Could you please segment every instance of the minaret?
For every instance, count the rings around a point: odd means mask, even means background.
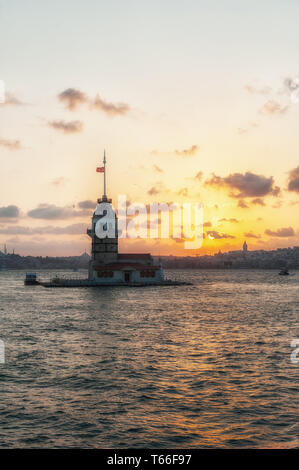
[[[244,241],[243,246],[243,253],[247,253],[248,249],[248,245],[247,245],[246,241]]]
[[[118,236],[117,217],[113,208],[111,199],[107,198],[106,177],[106,155],[104,150],[103,167],[98,167],[96,172],[104,173],[104,187],[103,196],[97,200],[97,206],[92,218],[92,228],[87,230],[87,234],[91,237],[92,241],[91,259],[89,266],[89,279],[93,279],[97,277],[97,266],[99,266],[112,263],[117,261],[118,253]],[[107,210],[103,207],[109,203],[109,209],[113,211],[115,219],[115,232],[114,237],[108,237],[108,233],[105,238],[99,238],[96,234],[96,225],[98,221],[107,214]]]

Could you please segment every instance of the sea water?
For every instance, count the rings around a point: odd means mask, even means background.
[[[5,362],[0,365],[0,447],[16,447],[153,448],[298,447],[298,376],[299,368],[291,341],[299,337],[298,324],[299,302],[299,271],[280,277],[276,271],[232,270],[178,270],[166,272],[167,277],[193,282],[191,286],[131,288],[44,288],[40,286],[24,286],[25,271],[0,272],[0,338],[5,348]],[[56,273],[41,271],[37,275],[45,280]],[[85,272],[62,273],[71,277],[86,276]]]

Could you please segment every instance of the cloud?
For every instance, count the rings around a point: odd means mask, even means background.
[[[18,140],[13,140],[1,139],[0,137],[0,146],[2,146],[10,150],[18,150],[22,149],[21,142]]]
[[[0,104],[3,105],[9,105],[22,106],[26,104],[23,102],[12,93],[10,92],[6,92],[5,95],[5,102]]]
[[[67,109],[71,111],[75,111],[79,105],[84,104],[89,104],[91,109],[96,109],[102,111],[110,116],[123,115],[127,114],[130,110],[130,106],[125,103],[114,103],[108,102],[103,99],[98,95],[93,99],[89,97],[84,93],[77,89],[73,88],[68,88],[62,92],[58,95],[58,99],[65,105]]]
[[[189,148],[180,150],[176,149],[172,151],[160,151],[155,149],[150,152],[151,155],[160,155],[173,156],[173,154],[174,154],[180,157],[187,157],[194,156],[200,148],[198,145],[193,145]]]
[[[227,219],[228,218],[222,218],[218,221],[221,222],[225,222],[236,223],[240,223],[238,222],[240,221],[235,218],[231,218]]]
[[[236,237],[228,234],[227,234],[215,231],[207,231],[207,236],[208,234],[209,238],[216,239],[233,239]]]
[[[187,180],[191,181],[190,180],[194,182],[194,181],[199,182],[201,181],[203,177],[203,173],[202,171],[198,171],[195,176],[191,177],[186,177],[183,179]]]
[[[271,229],[266,229],[265,232],[266,235],[277,237],[290,237],[295,236],[295,233],[293,228],[292,227],[288,227],[286,228],[282,228],[278,229],[275,231],[269,230]]]
[[[105,101],[104,101],[98,94],[92,103],[91,101],[91,107],[100,110],[104,112],[108,115],[110,116],[123,115],[127,114],[130,110],[130,106],[128,104],[124,103],[112,103]]]
[[[288,106],[282,106],[281,104],[274,100],[268,100],[263,106],[260,111],[264,114],[271,115],[276,115],[285,113],[288,108]]]
[[[0,218],[17,218],[19,215],[19,209],[17,206],[13,205],[11,205],[4,207],[0,207]]]
[[[290,171],[289,173],[288,182],[288,191],[293,191],[299,194],[299,166]]]
[[[88,224],[79,223],[73,224],[63,227],[48,226],[44,227],[32,227],[20,226],[0,227],[0,234],[15,235],[45,235],[47,234],[62,235],[66,234],[71,235],[80,235],[85,234]]]
[[[262,237],[259,235],[255,234],[251,232],[246,232],[248,233],[244,233],[244,236],[248,238],[260,239]]]
[[[48,122],[48,125],[54,129],[63,131],[65,133],[77,133],[82,131],[83,127],[83,123],[80,121],[71,121],[67,122],[62,120],[58,121],[54,121]]]
[[[264,203],[263,199],[259,198],[256,198],[252,200],[251,203],[255,205],[265,206],[265,201]]]
[[[153,164],[153,168],[156,172],[160,173],[164,173],[164,170],[159,167],[160,166],[154,165]]]
[[[284,203],[280,200],[281,201],[277,201],[274,205],[273,203],[272,208],[277,209],[279,209],[283,204]]]
[[[148,190],[148,194],[152,196],[152,195],[156,195],[160,193],[161,191],[162,190],[158,189],[159,188],[154,186]]]
[[[84,93],[77,89],[72,88],[68,88],[62,92],[58,95],[58,99],[64,104],[68,110],[73,111],[77,108],[80,104],[88,102],[88,98],[85,93]]]
[[[299,88],[299,80],[298,78],[294,79],[290,77],[286,77],[284,80],[284,85],[287,90],[288,91],[292,93],[293,92]]]
[[[168,189],[166,188],[162,182],[158,182],[148,190],[147,193],[152,196],[164,192],[168,192]]]
[[[251,94],[260,94],[264,95],[269,93],[271,91],[271,87],[267,86],[260,88],[259,88],[255,86],[249,85],[251,84],[246,84],[244,87],[246,91],[250,93]]]
[[[83,200],[85,201],[81,201],[78,203],[78,207],[82,209],[95,209],[95,205],[96,205],[94,201],[90,200]]]
[[[268,195],[278,196],[280,190],[276,185],[274,188],[274,181],[272,176],[268,178],[262,175],[254,174],[250,172],[246,172],[245,174],[237,173],[231,174],[226,177],[220,177],[214,174],[210,179],[205,182],[206,185],[211,186],[222,187],[226,187],[232,190],[230,194],[231,197],[238,198],[255,197],[253,198],[262,197]]]
[[[249,207],[245,201],[243,200],[239,200],[238,203],[238,207],[241,208],[245,209],[249,208]]]
[[[200,181],[201,181],[203,176],[203,172],[201,171],[200,171],[195,175],[194,179]]]
[[[179,156],[187,157],[195,155],[199,149],[200,148],[196,145],[192,145],[191,147],[186,149],[180,150],[175,150],[174,153]]]
[[[188,188],[184,187],[186,188],[182,188],[176,193],[179,195],[183,197],[188,197]]]
[[[84,216],[88,214],[83,211],[77,211],[70,207],[64,206],[66,207],[59,207],[55,205],[51,204],[40,204],[37,208],[30,211],[27,214],[29,217],[37,219],[66,219],[72,217]]]

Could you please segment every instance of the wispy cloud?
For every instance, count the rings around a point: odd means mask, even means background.
[[[235,237],[235,236],[224,233],[223,233],[216,231],[206,231],[207,234],[210,239],[234,239]]]
[[[158,173],[164,173],[164,170],[159,167],[160,166],[154,165],[153,166],[154,171],[156,171]]]
[[[59,94],[58,97],[59,101],[65,105],[68,110],[73,111],[77,109],[79,105],[85,104],[89,105],[90,109],[94,109],[99,110],[112,117],[114,116],[127,114],[131,110],[130,106],[126,103],[115,103],[109,102],[105,100],[98,94],[95,98],[91,98],[85,93],[77,89],[73,88],[68,88]]]
[[[231,174],[226,177],[221,177],[213,174],[211,178],[205,181],[205,185],[210,186],[219,187],[217,188],[225,187],[231,190],[230,196],[236,198],[242,198],[253,197],[255,198],[270,195],[276,196],[280,193],[280,188],[274,185],[274,181],[273,177],[267,177],[249,172],[243,173],[245,174],[237,173]]]
[[[10,92],[6,92],[5,95],[5,101],[2,103],[0,103],[0,106],[8,105],[19,106],[23,106],[27,104],[25,103],[19,99],[16,95]]]
[[[268,100],[263,106],[260,111],[261,111],[261,113],[269,115],[276,115],[283,114],[287,111],[288,107],[289,106],[284,106],[275,100]]]
[[[260,239],[261,237],[262,236],[258,234],[254,234],[253,232],[246,232],[245,234],[244,232],[244,236],[247,238],[249,238]]]
[[[47,220],[48,219],[52,220],[57,219],[65,219],[69,218],[74,217],[86,216],[87,214],[84,210],[78,211],[71,207],[66,206],[62,207],[57,206],[53,204],[41,204],[35,209],[31,210],[27,213],[28,217],[39,219],[43,219]]]
[[[184,197],[188,197],[188,188],[184,187],[185,188],[182,188],[176,193],[180,196]]]
[[[172,151],[161,151],[156,149],[151,151],[150,154],[153,155],[159,155],[172,156],[174,153],[176,156],[183,157],[189,157],[193,156],[199,151],[200,147],[197,145],[193,145],[188,148],[180,150],[176,149]]]
[[[248,204],[243,200],[241,198],[238,202],[238,207],[243,209],[247,209],[249,208]]]
[[[283,204],[283,201],[281,200],[279,200],[275,202],[272,206],[272,208],[277,209],[281,208]]]
[[[74,133],[78,133],[82,131],[83,129],[83,123],[80,121],[71,121],[67,122],[62,120],[58,121],[52,121],[48,122],[49,126],[56,130],[62,131],[67,134]]]
[[[155,195],[159,194],[162,191],[156,186],[151,187],[148,191],[148,194],[152,196]]]
[[[256,198],[252,200],[251,203],[255,205],[265,206],[265,203],[263,199],[261,198]]]
[[[63,227],[50,226],[40,227],[16,226],[0,227],[0,234],[15,235],[47,235],[45,234],[62,235],[66,234],[69,235],[81,235],[85,233],[87,228],[88,224],[79,223],[73,224]]]
[[[64,104],[65,104],[66,108],[70,110],[70,111],[74,111],[80,104],[88,102],[88,98],[86,94],[77,89],[72,88],[68,88],[62,92],[58,95],[58,99]]]
[[[110,116],[123,115],[127,114],[130,110],[130,106],[128,104],[124,103],[113,103],[103,100],[98,94],[92,103],[91,101],[91,106],[92,108],[100,110]]]
[[[298,89],[299,87],[299,81],[298,77],[294,79],[295,78],[290,77],[286,77],[284,80],[284,86],[287,91],[291,93]]]
[[[18,207],[14,205],[10,205],[5,207],[0,207],[0,218],[16,218],[18,217],[20,212]]]
[[[288,191],[291,191],[295,192],[299,194],[299,166],[290,171],[289,173],[288,180]]]
[[[191,147],[186,149],[180,150],[175,150],[174,153],[179,156],[187,157],[195,155],[199,149],[198,145],[192,145]]]
[[[290,237],[295,236],[295,232],[293,228],[291,227],[287,227],[285,228],[281,228],[274,231],[269,229],[267,229],[265,230],[265,234],[271,236],[284,238],[285,237]]]
[[[168,192],[168,190],[164,185],[162,182],[158,182],[148,190],[147,193],[151,196],[157,195],[164,192]]]
[[[78,207],[82,209],[95,209],[95,202],[91,200],[83,200],[85,201],[81,201],[78,203]]]
[[[203,177],[203,173],[204,172],[200,171],[195,175],[194,179],[198,181],[201,181]]]
[[[258,94],[265,95],[271,92],[271,87],[267,86],[261,87],[253,86],[255,85],[246,84],[244,87],[244,88],[248,93],[253,94]]]
[[[0,146],[7,148],[9,150],[13,150],[11,151],[17,150],[21,150],[22,148],[21,142],[19,140],[15,140],[3,139],[0,138]]]
[[[239,220],[235,218],[222,218],[218,221],[220,222],[224,222],[235,223],[239,223]]]

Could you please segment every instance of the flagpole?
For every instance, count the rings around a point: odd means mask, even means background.
[[[104,157],[103,161],[104,165],[104,196],[106,199],[106,160],[105,149],[104,151]]]

